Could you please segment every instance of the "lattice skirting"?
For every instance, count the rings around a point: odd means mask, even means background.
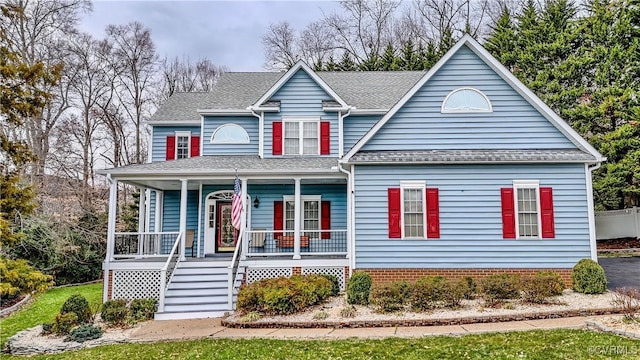
[[[336,277],[340,286],[340,290],[345,290],[346,286],[345,275],[345,267],[301,267],[301,275],[314,274],[323,274],[332,275]]]
[[[149,298],[159,299],[160,283],[160,270],[114,270],[112,273],[112,285],[111,299],[125,299],[130,300],[134,299]]]
[[[282,277],[280,276],[290,277],[293,272],[291,266],[286,268],[248,268],[246,275],[246,282],[249,283],[255,282],[264,279]]]

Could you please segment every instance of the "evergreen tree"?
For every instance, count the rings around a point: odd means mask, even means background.
[[[337,67],[338,72],[339,71],[353,71],[357,70],[357,67],[355,63],[352,59],[349,53],[345,51],[340,62]]]
[[[336,71],[338,66],[338,64],[336,64],[334,59],[332,55],[329,58],[329,59],[324,66],[324,71]]]
[[[515,26],[512,20],[512,15],[507,6],[503,6],[499,17],[494,24],[490,25],[491,34],[486,40],[484,47],[508,69],[513,73],[515,69],[516,60],[516,43]]]
[[[409,38],[403,45],[401,53],[400,62],[399,60],[401,70],[415,70],[418,66],[417,55],[414,46],[413,42]]]
[[[379,71],[380,69],[380,58],[377,54],[373,53],[371,53],[368,58],[361,62],[358,66],[358,70],[367,71]]]
[[[398,66],[394,48],[392,44],[388,43],[383,54],[380,59],[380,63],[379,70],[386,71],[397,70]]]
[[[423,62],[422,69],[426,70],[432,68],[439,59],[438,53],[436,49],[436,47],[434,43],[430,41],[427,45],[427,46],[424,57],[423,58]]]

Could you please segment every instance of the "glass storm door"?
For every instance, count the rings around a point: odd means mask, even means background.
[[[232,225],[232,202],[226,202],[218,201],[217,204],[216,241],[216,252],[234,252],[236,244],[238,232]]]

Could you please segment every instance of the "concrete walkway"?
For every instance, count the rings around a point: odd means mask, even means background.
[[[335,339],[358,338],[380,338],[397,337],[406,338],[439,335],[460,335],[495,332],[522,331],[540,329],[584,328],[588,320],[598,319],[599,315],[594,317],[578,317],[494,323],[483,323],[459,325],[416,327],[345,328],[289,329],[249,329],[227,328],[221,325],[221,318],[204,319],[151,321],[144,324],[138,329],[132,333],[130,340],[137,341],[177,340],[211,338],[258,338],[281,339]]]

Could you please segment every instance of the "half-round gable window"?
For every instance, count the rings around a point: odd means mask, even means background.
[[[442,105],[441,112],[446,113],[464,113],[487,112],[492,112],[492,107],[488,97],[478,90],[473,88],[459,88],[449,93],[445,98]]]
[[[250,139],[248,134],[243,127],[239,125],[231,123],[227,123],[220,126],[214,131],[211,137],[211,143],[222,144],[245,144],[250,143]]]

